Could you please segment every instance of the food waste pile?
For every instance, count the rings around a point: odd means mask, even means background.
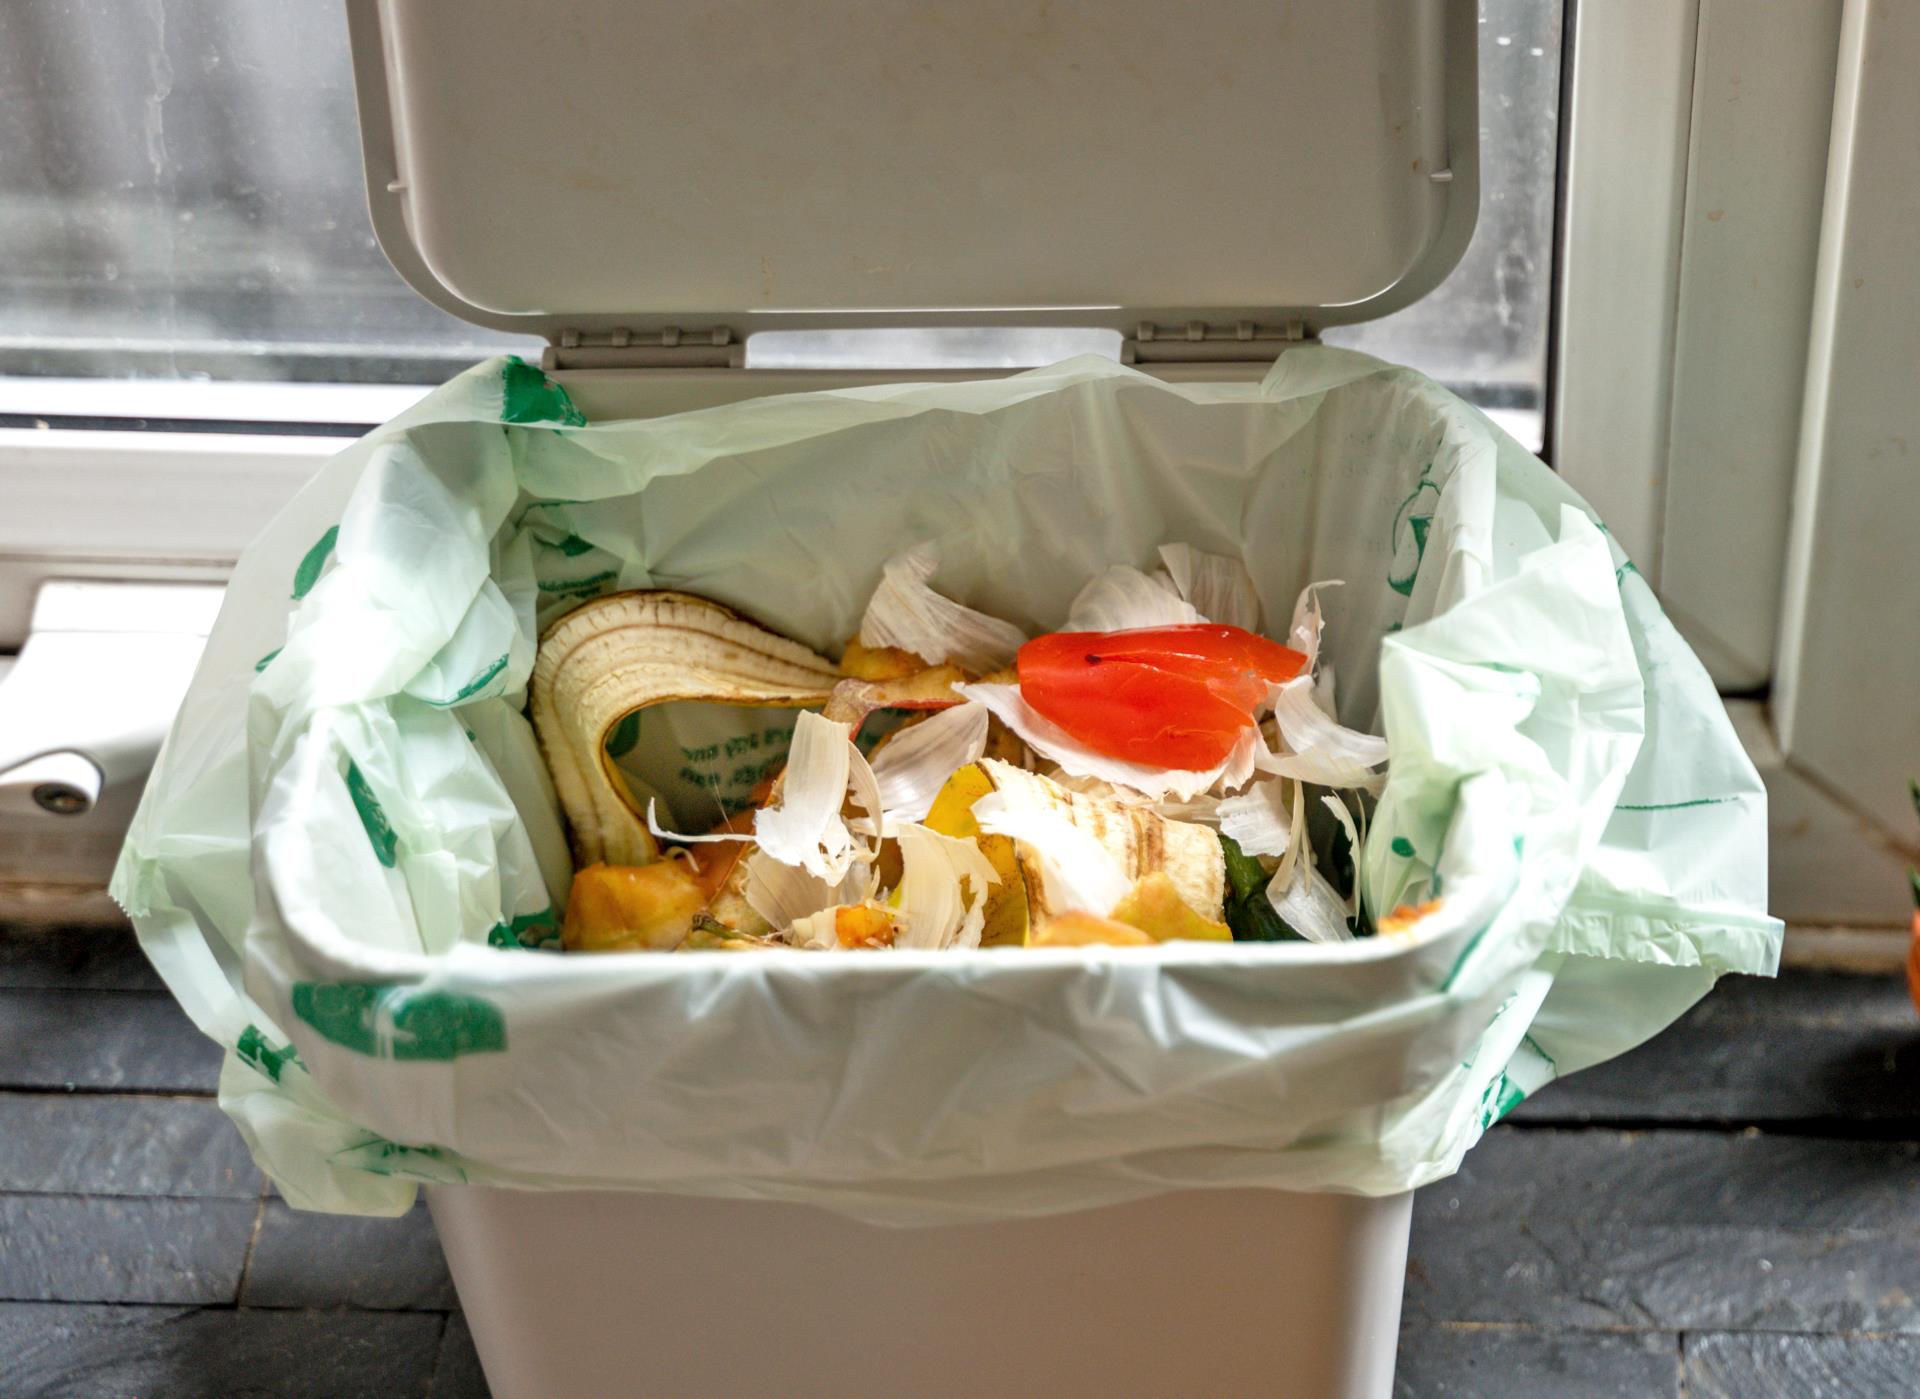
[[[1279,642],[1268,638],[1254,585],[1240,561],[1168,544],[1152,571],[1117,565],[1088,580],[1057,631],[1031,637],[936,590],[937,548],[926,543],[893,557],[837,664],[709,599],[666,590],[600,596],[556,620],[541,639],[532,685],[532,718],[568,827],[576,868],[557,941],[574,952],[806,949],[832,951],[1157,944],[1176,940],[1331,941],[1408,931],[1438,903],[1379,912],[1362,907],[1358,869],[1370,808],[1384,781],[1387,742],[1337,722],[1333,668],[1321,662],[1322,582],[1303,589]],[[646,795],[610,751],[610,739],[646,740],[648,710],[683,703],[747,706],[792,717],[787,757],[734,812],[716,797],[704,828]]]

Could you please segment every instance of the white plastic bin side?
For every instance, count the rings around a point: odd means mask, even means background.
[[[609,1192],[541,1193],[452,1185],[429,1190],[430,1204],[494,1399],[553,1399],[557,1396],[968,1396],[1101,1396],[1277,1395],[1295,1399],[1379,1399],[1392,1389],[1412,1194],[1380,1199],[1245,1189],[1179,1192],[1129,1204],[1037,1219],[916,1229],[870,1227],[810,1206]]]

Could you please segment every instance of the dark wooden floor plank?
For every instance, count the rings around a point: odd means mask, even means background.
[[[1920,1337],[1829,1336],[1709,1333],[1685,1338],[1685,1369],[1690,1399],[1905,1399],[1920,1392]]]
[[[1897,974],[1862,974],[1789,969],[1772,978],[1740,975],[1725,976],[1685,1019],[1700,1023],[1822,1026],[1844,1032],[1867,1026],[1902,1029],[1914,1023],[1914,1012],[1903,977]]]
[[[337,1311],[203,1310],[157,1307],[75,1307],[0,1304],[0,1393],[11,1399],[125,1399],[210,1399],[214,1395],[263,1399],[427,1399],[444,1319],[434,1314]]]
[[[176,1304],[233,1303],[259,1202],[244,1200],[174,1200],[0,1194],[0,1300]]]
[[[455,1312],[450,1316],[443,1336],[431,1390],[431,1399],[490,1399],[491,1394],[475,1349],[470,1329],[463,1313]]]
[[[1790,973],[1777,980],[1730,976],[1670,1030],[1627,1054],[1549,1085],[1513,1113],[1517,1122],[1593,1121],[1835,1124],[1836,1133],[1920,1136],[1920,1024],[1900,977]]]
[[[198,1032],[170,995],[145,993],[0,989],[0,1089],[80,1089],[212,1094],[216,1087],[222,1054],[219,1046]]]
[[[62,928],[41,929],[0,925],[0,987],[164,991],[164,985],[146,958],[130,929]]]
[[[1687,1396],[1920,1394],[1920,1143],[1920,1062],[1920,1025],[1895,980],[1793,974],[1777,982],[1732,978],[1652,1046],[1548,1089],[1471,1152],[1459,1176],[1422,1191],[1416,1206],[1397,1394],[1446,1396],[1680,1395],[1684,1332]],[[0,1091],[0,1134],[0,1250],[0,1296],[29,1300],[0,1303],[0,1395],[329,1394],[479,1399],[487,1393],[469,1333],[457,1305],[428,1215],[383,1221],[304,1215],[273,1199],[260,1215],[256,1177],[234,1132],[207,1100],[140,1095],[212,1092],[220,1056],[162,993],[129,940],[89,932],[46,941],[0,930]],[[1755,1121],[1805,1134],[1703,1131],[1699,1124]],[[1608,1119],[1666,1126],[1640,1132],[1563,1125]],[[230,1309],[259,1217],[242,1308]]]
[[[1616,1333],[1421,1325],[1402,1328],[1394,1392],[1398,1399],[1660,1399],[1680,1395],[1680,1353],[1677,1337],[1659,1333]]]
[[[1756,1226],[1621,1225],[1521,1219],[1448,1225],[1422,1221],[1411,1240],[1405,1308],[1407,1317],[1432,1322],[1524,1323],[1558,1328],[1737,1329],[1828,1331],[1899,1331],[1920,1334],[1920,1225],[1911,1231],[1850,1233],[1792,1232]]]
[[[1920,1143],[1853,1141],[1687,1130],[1624,1132],[1600,1129],[1552,1130],[1497,1127],[1467,1156],[1458,1175],[1422,1190],[1416,1198],[1415,1220],[1559,1221],[1650,1225],[1768,1227],[1788,1231],[1907,1231],[1920,1219]]]
[[[0,1093],[0,1191],[118,1195],[257,1198],[261,1180],[236,1129],[214,1103],[204,1098]]]
[[[298,1211],[276,1198],[269,1200],[256,1240],[241,1302],[247,1306],[280,1307],[350,1306],[370,1309],[451,1310],[458,1302],[430,1216],[424,1203],[398,1219],[337,1216]]]
[[[1406,1303],[1408,1317],[1433,1322],[1515,1323],[1591,1327],[1920,1331],[1920,1147],[1902,1143],[1858,1142],[1680,1130],[1647,1132],[1521,1130],[1497,1127],[1469,1156],[1460,1175],[1422,1190],[1416,1199]]]
[[[1789,1024],[1744,1031],[1714,1022],[1680,1024],[1640,1049],[1547,1086],[1513,1113],[1517,1122],[1605,1121],[1749,1124],[1831,1123],[1832,1130],[1857,1134],[1869,1130],[1896,1136],[1920,1136],[1920,1017],[1901,1027],[1865,1026],[1843,1032]]]

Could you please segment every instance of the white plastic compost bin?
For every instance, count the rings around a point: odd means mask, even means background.
[[[798,389],[969,375],[747,369],[744,337],[772,329],[1091,326],[1119,332],[1127,361],[1168,379],[1257,381],[1289,342],[1407,305],[1432,289],[1464,251],[1478,207],[1474,0],[1355,6],[1345,0],[1057,3],[1046,0],[837,0],[686,5],[672,0],[348,0],[372,216],[385,252],[418,291],[471,322],[546,339],[544,365],[592,418],[656,415]],[[1411,1200],[1230,1190],[1182,1193],[1050,1218],[920,1229],[879,1229],[806,1206],[618,1193],[534,1193],[443,1185],[429,1196],[476,1346],[495,1395],[1385,1395],[1391,1387]]]

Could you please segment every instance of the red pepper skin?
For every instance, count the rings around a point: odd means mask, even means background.
[[[1276,685],[1296,676],[1305,665],[1304,655],[1242,629],[1218,624],[1191,624],[1107,633],[1069,632],[1046,634],[1023,645],[1015,661],[1025,703],[1075,739],[1108,756],[1150,767],[1203,771],[1223,761],[1254,720],[1254,711]]]

